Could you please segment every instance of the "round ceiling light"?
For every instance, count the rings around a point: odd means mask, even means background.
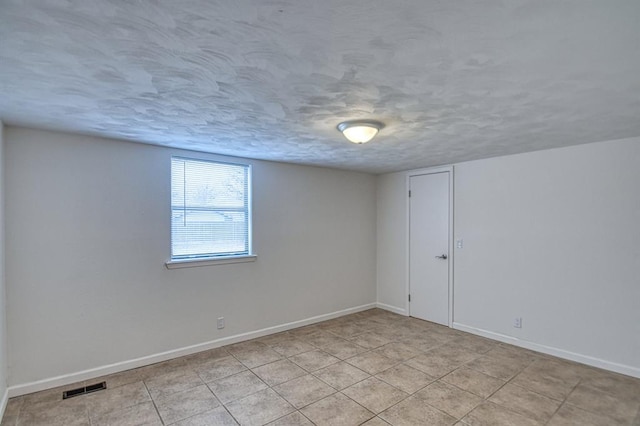
[[[346,121],[338,124],[337,129],[342,132],[345,137],[350,141],[357,144],[363,144],[369,141],[375,137],[379,130],[383,128],[384,124],[378,121],[370,120],[357,120],[353,121]]]

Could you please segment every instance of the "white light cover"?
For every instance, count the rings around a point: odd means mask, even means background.
[[[362,125],[358,125],[346,128],[343,131],[344,136],[350,141],[354,143],[361,144],[368,142],[378,133],[378,128],[372,126]]]

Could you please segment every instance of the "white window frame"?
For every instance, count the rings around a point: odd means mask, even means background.
[[[185,257],[173,257],[173,229],[172,231],[173,199],[171,194],[170,199],[170,204],[169,208],[170,214],[170,259],[164,263],[168,269],[173,269],[214,265],[253,262],[258,258],[253,252],[252,243],[252,170],[251,164],[225,162],[216,160],[189,157],[177,156],[172,156],[170,163],[170,187],[174,159],[180,159],[188,161],[238,166],[246,168],[247,190],[247,241],[248,253],[239,255],[221,255]]]

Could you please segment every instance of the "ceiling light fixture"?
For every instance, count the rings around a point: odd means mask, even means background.
[[[363,144],[369,142],[377,134],[379,130],[383,128],[384,124],[378,121],[370,120],[358,120],[354,121],[346,121],[338,124],[337,129],[350,141],[357,144]]]

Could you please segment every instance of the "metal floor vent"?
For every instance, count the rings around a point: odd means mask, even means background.
[[[96,384],[65,391],[63,393],[63,399],[67,399],[73,397],[90,393],[106,389],[106,382],[102,382]]]

